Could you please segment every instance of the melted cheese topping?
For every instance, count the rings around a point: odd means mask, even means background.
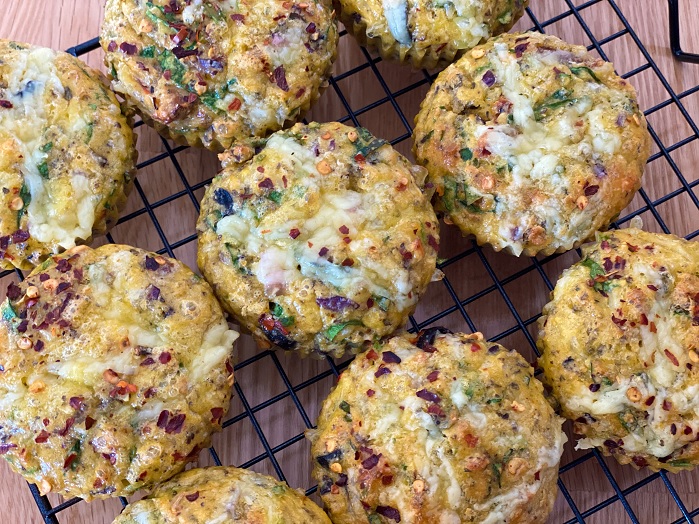
[[[6,78],[5,98],[13,104],[13,108],[0,111],[0,138],[8,136],[21,151],[24,159],[21,172],[31,195],[31,201],[27,209],[29,232],[31,236],[44,243],[56,243],[65,249],[75,246],[76,239],[86,239],[90,237],[95,219],[95,207],[101,198],[93,192],[86,173],[81,172],[73,173],[68,187],[53,180],[48,180],[41,175],[39,166],[46,161],[48,154],[41,150],[45,130],[52,125],[56,116],[51,113],[60,109],[64,101],[65,89],[56,71],[56,52],[45,48],[31,48],[16,55],[11,74]],[[85,130],[89,125],[78,111],[65,111],[66,129],[79,132]]]

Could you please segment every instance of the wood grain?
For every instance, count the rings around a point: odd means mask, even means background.
[[[274,475],[274,468],[254,427],[259,427],[272,448],[304,432],[304,418],[314,422],[320,401],[334,383],[331,375],[310,384],[304,382],[329,369],[325,362],[299,360],[292,355],[276,354],[251,363],[238,373],[237,381],[247,404],[254,407],[275,396],[287,394],[285,379],[298,388],[296,399],[288,395],[278,402],[255,410],[254,421],[245,416],[213,439],[222,462],[239,465],[263,455],[252,469]],[[176,155],[184,176],[167,160],[143,169],[138,173],[144,196],[135,191],[123,213],[142,212],[139,216],[114,228],[113,240],[159,251],[165,247],[148,212],[144,212],[144,199],[152,203],[175,193],[181,196],[154,209],[154,218],[171,244],[188,238],[193,233],[197,210],[193,201],[203,196],[200,188],[191,199],[187,189],[212,177],[219,168],[215,156],[205,151],[187,150]],[[548,290],[536,269],[506,284],[500,294],[476,253],[445,268],[447,279],[462,300],[482,291],[484,295],[464,307],[477,328],[489,338],[518,325],[504,298],[510,299],[524,322],[538,313],[548,298]],[[63,50],[97,35],[102,14],[101,0],[3,0],[0,36]],[[616,0],[619,7],[658,66],[658,71],[648,69],[630,79],[637,88],[643,110],[671,98],[657,72],[676,94],[699,84],[699,66],[674,62],[669,49],[666,2],[662,0]],[[377,106],[358,115],[359,122],[384,138],[395,139],[408,132],[371,67],[337,83],[347,102],[355,111],[375,102]],[[612,459],[599,462],[593,458],[564,473],[561,478],[581,512],[615,495],[602,467],[603,463],[624,490],[649,476],[649,472],[616,465]],[[643,186],[646,198],[654,200],[683,187],[674,170],[681,170],[690,184],[698,178],[695,162],[699,155],[699,140],[694,140],[649,163]],[[26,483],[0,460],[0,522],[31,524],[42,522]],[[681,515],[662,479],[656,479],[630,495],[627,501],[642,523],[670,522]],[[685,191],[657,207],[658,214],[673,233],[685,235],[699,228],[699,212]],[[441,283],[433,284],[415,316],[420,322],[450,307],[455,310],[438,322],[453,329],[468,331],[468,325]],[[273,455],[293,487],[310,487],[308,445],[301,439]],[[648,117],[661,142],[668,146],[695,134],[677,107],[670,104]],[[109,524],[121,507],[117,500],[77,504],[58,514],[60,523]],[[608,0],[603,0],[579,13],[597,40],[625,29]],[[648,62],[628,33],[602,47],[621,74],[630,71]],[[381,61],[377,66],[391,92],[424,79],[422,73]],[[309,117],[320,121],[347,118],[347,110],[334,88],[329,88]],[[530,259],[518,259],[486,250],[482,253],[499,280],[532,266]],[[668,476],[680,496],[691,510],[699,505],[699,472]],[[590,44],[590,38],[572,14],[546,27],[547,31],[574,43]],[[343,37],[336,73],[366,63],[365,57],[350,37]],[[143,127],[138,129],[140,161],[152,158],[166,150],[155,132]],[[394,100],[410,124],[428,87],[424,84]],[[699,52],[699,36],[688,24],[699,16],[699,5],[684,1],[684,47]],[[534,14],[540,22],[569,10],[564,0],[532,0]],[[618,500],[585,521],[593,524],[630,522]],[[442,258],[457,254],[470,245],[453,228],[443,229]],[[552,281],[578,257],[572,253],[542,264],[544,273]],[[500,340],[505,345],[519,349],[531,360],[532,350],[522,330]],[[194,268],[196,245],[192,240],[174,250],[175,255]],[[549,522],[562,522],[574,516],[561,494]],[[699,121],[699,93],[682,99],[683,106],[691,117]],[[239,346],[240,362],[256,354],[256,349],[247,336]],[[641,213],[646,229],[661,231],[659,223],[650,211]],[[99,49],[82,58],[93,67],[102,67],[102,54]],[[245,413],[243,399],[237,394],[232,402],[230,416]],[[580,456],[569,443],[563,458],[564,465]],[[633,211],[645,206],[644,195],[637,195],[627,211]],[[527,16],[516,27],[520,29],[531,27],[533,23]],[[409,139],[396,146],[409,155]],[[212,464],[211,457],[202,453],[201,465]],[[50,496],[53,505],[61,503],[60,497]],[[294,405],[296,400],[306,409],[303,413]]]

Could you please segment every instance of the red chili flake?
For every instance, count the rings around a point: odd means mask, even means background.
[[[421,389],[416,392],[416,396],[424,400],[436,403],[441,403],[441,397],[435,393],[429,391],[425,389]]]
[[[440,250],[439,249],[439,245],[436,239],[431,235],[429,235],[428,238],[428,245],[434,249],[436,251]]]
[[[285,189],[286,187],[287,189],[287,183],[288,183],[287,179],[285,175],[283,175],[282,178],[283,184]],[[312,243],[309,242],[309,247],[312,247]]]
[[[273,181],[269,178],[264,178],[260,183],[259,181],[258,187],[265,189],[273,189],[274,185]]]
[[[296,239],[300,234],[300,230],[298,228],[294,228],[290,230],[289,235],[292,239]]]
[[[640,316],[640,324],[643,325],[648,325],[648,319],[646,315],[647,314],[642,313]]]
[[[275,82],[279,88],[288,93],[289,88],[286,77],[284,66],[281,65],[274,69],[274,78]]]
[[[439,371],[437,370],[435,370],[433,371],[427,375],[427,379],[429,382],[433,382],[437,380],[439,376]]]
[[[140,365],[141,366],[147,366],[152,365],[156,362],[155,361],[152,357],[148,357],[142,361]]]
[[[349,229],[346,225],[342,225],[339,229],[340,233],[341,233],[344,235],[350,234],[349,233]]]
[[[189,502],[193,502],[197,500],[199,497],[199,491],[192,493],[185,496],[185,497]]]
[[[374,374],[376,378],[378,378],[384,375],[392,373],[390,369],[381,365],[378,370]]]
[[[182,430],[184,422],[186,418],[186,414],[180,414],[171,418],[167,424],[164,431],[168,434],[179,434]]]
[[[388,363],[397,363],[397,364],[401,363],[401,359],[394,353],[390,351],[384,351],[382,354],[382,358],[383,362]]]
[[[166,364],[170,362],[172,357],[170,353],[168,352],[164,352],[159,355],[158,359],[161,364]]]
[[[265,168],[262,166],[258,166],[256,169],[258,172],[263,173],[265,172]]]
[[[147,476],[148,475],[148,471],[144,471],[139,475],[138,479],[139,481],[143,481]]]
[[[595,195],[598,191],[600,186],[596,185],[588,185],[584,190],[585,197],[586,196],[591,196]]]
[[[367,470],[370,470],[374,468],[378,463],[380,459],[381,455],[372,454],[371,456],[361,462],[363,468]]]
[[[233,14],[231,14],[230,17],[233,21],[240,22],[244,22],[245,18],[245,16],[241,14],[235,13]]]
[[[631,244],[627,243],[627,246],[630,252],[637,252],[639,249],[639,247]]]
[[[394,479],[393,475],[383,475],[381,481],[382,481],[382,485],[387,486],[392,484]]]
[[[120,50],[123,52],[128,55],[132,55],[136,54],[137,50],[137,46],[126,42],[122,42],[119,46]]]
[[[640,456],[633,456],[632,460],[636,466],[640,468],[644,467],[648,465],[647,461],[644,457]]]
[[[663,401],[662,406],[663,410],[668,411],[670,411],[672,408],[672,402],[666,399],[664,400]]]
[[[171,80],[171,71],[169,70],[165,70],[163,73],[163,77],[167,80]]]
[[[144,392],[144,397],[147,399],[152,397],[155,396],[156,392],[157,392],[156,388],[151,388],[153,387],[149,388]]]
[[[536,471],[534,476],[536,481],[539,481],[540,479],[540,471]]]
[[[356,162],[360,163],[364,163],[365,162],[365,158],[363,154],[359,153],[357,153],[354,158]]]
[[[87,416],[85,422],[86,431],[87,430],[89,430],[93,426],[96,421],[96,420],[89,416]]]
[[[378,355],[374,349],[370,349],[366,354],[367,359],[371,361],[374,361],[378,359]]]
[[[164,429],[167,425],[170,414],[171,413],[167,410],[163,410],[160,414],[157,423],[157,427]]]
[[[224,409],[220,407],[210,409],[212,416],[211,422],[215,424],[220,423],[222,418],[224,414]]]
[[[115,465],[116,463],[116,454],[114,453],[106,454],[108,453],[102,453],[103,458],[108,461],[111,463],[109,464]]]
[[[184,27],[182,27],[178,32],[177,34],[169,36],[173,41],[175,44],[179,44],[186,39],[187,36],[189,32],[188,28]]]
[[[471,434],[467,434],[463,437],[466,443],[469,447],[475,447],[478,443],[479,439],[478,437]]]
[[[225,363],[226,369],[230,375],[231,374],[234,372],[234,369],[232,365],[228,359],[227,359]]]
[[[341,265],[346,267],[350,267],[354,265],[354,263],[353,259],[349,258],[345,258],[342,263]]]
[[[297,92],[295,96],[296,100],[300,98],[305,94],[306,90],[304,87],[301,87]],[[331,150],[333,150],[332,147]]]
[[[474,353],[479,351],[482,349],[480,345],[475,343],[472,343],[470,347],[471,351],[472,352]]]
[[[59,430],[58,433],[61,436],[65,436],[73,425],[75,420],[74,417],[69,417],[66,421],[66,423],[63,429]]]
[[[375,395],[375,391],[373,389],[369,389],[366,391],[366,395],[369,397],[373,397]]]
[[[601,243],[601,248],[606,251],[610,249],[610,245],[608,241],[607,240],[603,240]]]
[[[71,397],[69,401],[70,406],[74,409],[76,410],[80,410],[82,408],[84,399],[85,398],[77,396],[79,397]]]
[[[50,435],[51,434],[44,430],[42,430],[39,435],[35,438],[35,442],[41,444],[41,443],[45,443],[48,439]]]
[[[64,463],[64,469],[66,469],[70,468],[73,463],[77,458],[78,457],[76,453],[71,453],[66,459]]]
[[[396,509],[392,507],[388,506],[377,506],[376,513],[380,515],[395,521],[395,522],[400,523],[401,521],[400,512]]]
[[[657,333],[657,329],[655,324],[654,322],[650,322],[649,327],[651,333]]]
[[[652,285],[647,285],[647,288],[653,291],[658,291],[658,288],[656,286]]]
[[[678,360],[672,352],[667,349],[663,349],[666,356],[675,366],[679,366],[679,364]]]
[[[613,313],[611,318],[614,323],[618,326],[623,326],[626,324],[627,320],[625,319],[615,317]]]
[[[655,396],[650,396],[645,400],[645,404],[646,406],[650,406],[654,403],[655,399]]]

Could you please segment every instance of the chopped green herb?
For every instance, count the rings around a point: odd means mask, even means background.
[[[18,316],[8,298],[2,305],[0,309],[2,313],[2,319],[7,322],[9,322],[18,317]]]
[[[295,318],[294,316],[286,316],[283,307],[275,303],[270,302],[270,307],[273,315],[284,327],[288,327],[294,324]]]
[[[25,183],[21,187],[19,195],[22,199],[24,206],[17,212],[17,228],[19,229],[21,224],[21,220],[29,205],[31,201],[31,194],[29,188]]]
[[[155,56],[155,52],[156,52],[155,46],[147,46],[142,49],[139,54],[142,57],[148,58],[152,58]]]
[[[671,465],[671,466],[678,467],[688,467],[692,466],[692,464],[689,460],[683,459],[679,459],[677,460],[672,460],[667,463]]]
[[[45,153],[49,152],[53,147],[53,143],[52,142],[48,142],[40,147],[40,150]]]
[[[599,276],[602,276],[606,275],[606,272],[601,265],[591,259],[587,258],[581,262],[583,266],[589,268],[590,272],[590,278],[594,279]]]
[[[534,107],[535,119],[538,121],[542,119],[552,110],[576,103],[579,99],[571,97],[572,92],[564,88],[560,88],[540,104]]]
[[[274,485],[271,490],[273,494],[279,495],[285,493],[286,489],[283,485]]]
[[[426,142],[430,140],[434,133],[434,129],[432,129],[419,141],[424,144]]]
[[[266,197],[273,201],[277,204],[281,204],[282,199],[283,195],[283,192],[275,190],[272,190]]]
[[[384,140],[373,136],[369,131],[359,126],[356,130],[358,134],[358,140],[354,143],[357,153],[360,154],[366,158],[370,154],[388,143]]]
[[[87,126],[87,137],[85,142],[86,144],[90,142],[93,136],[94,128],[94,122],[90,122]]]
[[[460,155],[462,160],[467,161],[471,160],[473,157],[473,153],[471,149],[467,148],[464,148],[460,150]]]
[[[579,76],[584,72],[588,74],[595,82],[600,83],[602,82],[599,79],[595,74],[589,67],[583,66],[580,66],[576,67],[570,67],[571,72],[577,76]]]
[[[42,178],[47,179],[49,178],[49,169],[46,161],[44,161],[37,165],[37,169]]]
[[[164,49],[160,55],[159,62],[163,71],[168,70],[170,71],[172,80],[175,84],[184,89],[189,89],[189,87],[184,84],[184,76],[187,70],[186,68],[172,52]]]
[[[502,402],[502,398],[496,397],[492,398],[491,398],[486,401],[487,404],[493,404]]]
[[[370,524],[382,524],[381,518],[376,514],[374,513],[368,515],[368,519]]]
[[[373,298],[380,309],[385,312],[389,309],[391,303],[391,299],[381,296],[374,296]]]
[[[344,401],[341,401],[339,405],[340,409],[346,413],[350,414],[350,408],[351,408],[350,404],[343,400]]]
[[[326,329],[325,334],[327,338],[332,342],[338,334],[344,329],[348,326],[355,325],[363,325],[362,321],[356,320],[350,320],[350,321],[342,323],[332,325]]]

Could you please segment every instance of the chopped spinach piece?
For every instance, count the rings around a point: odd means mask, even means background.
[[[283,195],[283,192],[275,190],[272,190],[266,197],[273,201],[277,204],[281,204],[282,199]]]
[[[47,179],[49,178],[49,169],[46,161],[44,161],[37,165],[37,169],[42,178]]]
[[[348,326],[357,325],[363,325],[362,321],[356,320],[351,320],[349,321],[332,325],[325,330],[325,334],[327,338],[332,342],[338,334],[344,329]]]
[[[571,72],[577,76],[580,76],[584,72],[588,74],[596,83],[601,83],[600,79],[596,75],[590,68],[585,66],[581,66],[575,67],[571,66],[570,68]]]
[[[460,155],[462,160],[467,161],[471,160],[473,157],[473,153],[471,149],[467,148],[464,148],[460,150]]]

